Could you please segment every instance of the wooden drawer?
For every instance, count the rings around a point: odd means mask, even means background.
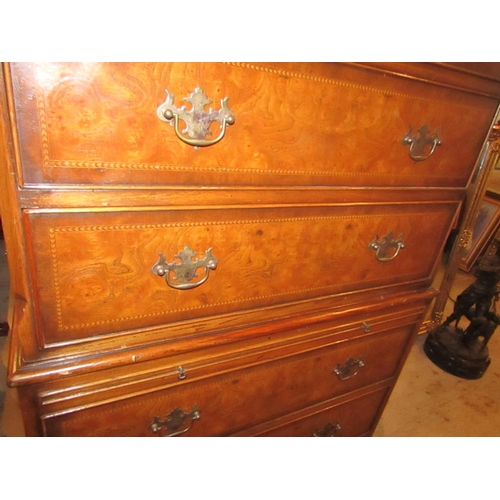
[[[325,296],[431,280],[436,262],[457,207],[457,202],[424,202],[406,205],[392,204],[282,208],[208,210],[94,213],[29,213],[26,219],[32,242],[31,259],[34,264],[35,286],[38,296],[37,307],[45,345],[97,339],[124,331],[221,315],[241,316],[241,325],[250,322],[249,311],[264,307],[307,300]],[[163,252],[168,262],[180,262],[175,256],[187,245],[202,259],[209,248],[219,262],[204,284],[189,290],[179,290],[168,286],[165,279],[151,272]],[[405,247],[389,262],[381,262],[369,245],[377,236],[381,239],[392,232],[395,239],[401,234]],[[206,271],[201,267],[192,283],[203,278]],[[396,254],[391,248],[388,259]],[[179,335],[173,328],[172,339]]]
[[[235,435],[236,436],[283,437],[347,437],[366,436],[372,433],[377,415],[382,403],[388,392],[388,387],[383,387],[374,391],[366,392],[360,396],[350,395],[327,401],[315,406],[263,424],[259,426],[253,427]]]
[[[111,185],[294,186],[298,185],[333,186],[465,186],[493,118],[497,103],[495,99],[425,83],[345,64],[310,64],[124,63],[55,63],[15,64],[11,65],[25,184],[39,184],[42,189],[55,184],[107,186]],[[218,111],[221,99],[229,97],[228,103],[236,118],[219,143],[197,150],[177,138],[172,127],[158,118],[157,109],[166,99],[165,89],[175,95],[175,106],[182,105],[196,87],[202,87]],[[414,162],[401,140],[411,129],[416,138],[422,126],[429,126],[428,138],[436,131],[442,143],[427,160]],[[214,124],[211,139],[220,133]]]
[[[238,359],[236,368],[228,368],[230,362],[211,365],[208,373],[204,366],[188,367],[186,379],[182,382],[172,376],[137,378],[128,382],[122,377],[107,377],[103,372],[101,379],[110,379],[105,383],[86,384],[68,380],[66,388],[46,389],[40,396],[44,434],[49,435],[79,436],[96,435],[120,436],[135,435],[141,436],[156,435],[149,426],[155,419],[163,421],[175,411],[189,413],[195,409],[200,412],[201,419],[194,421],[188,436],[228,435],[254,425],[283,416],[327,399],[359,389],[370,384],[381,383],[388,384],[396,374],[416,325],[412,323],[391,328],[389,324],[385,325],[386,330],[375,335],[368,334],[355,340],[333,343],[293,353],[289,347],[253,353],[251,357]],[[140,369],[131,366],[129,371]]]

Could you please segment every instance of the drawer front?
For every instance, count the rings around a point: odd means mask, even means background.
[[[186,321],[242,311],[247,315],[242,322],[249,322],[248,312],[267,306],[385,286],[391,286],[431,279],[436,261],[457,207],[456,203],[422,203],[410,205],[363,205],[352,207],[285,208],[279,209],[160,211],[150,212],[30,214],[27,220],[31,236],[38,309],[44,343],[48,345],[118,333],[122,331],[156,326],[177,321]],[[189,290],[173,288],[180,284],[176,270],[168,273],[170,282],[152,270],[162,252],[168,265],[182,262],[177,256],[187,246],[191,248],[200,262],[197,274],[188,284],[205,282]],[[405,248],[390,248],[385,258],[373,247],[376,237],[382,246],[384,237],[392,233],[394,241],[401,237]],[[209,248],[218,261],[216,270],[206,267],[205,253]]]
[[[376,382],[387,380],[394,376],[416,325],[411,324],[360,339],[320,348],[242,369],[234,370],[196,381],[196,370],[190,371],[187,380],[169,389],[142,392],[134,396],[132,387],[120,401],[112,389],[101,388],[97,391],[88,390],[87,396],[83,387],[76,390],[73,398],[56,393],[55,397],[47,394],[41,398],[43,428],[46,435],[83,436],[150,436],[170,434],[191,427],[185,436],[219,436],[228,435],[306,407]],[[155,434],[151,427],[152,423],[172,420],[182,412],[188,415],[177,427],[164,423]],[[199,419],[192,419],[193,411],[199,411]]]
[[[388,391],[386,387],[355,398],[342,398],[348,400],[340,402],[336,400],[327,402],[305,411],[295,413],[246,431],[238,435],[245,436],[274,437],[352,437],[368,435],[372,432],[377,414]]]
[[[337,186],[465,186],[493,118],[497,102],[493,99],[341,64],[260,64],[170,63],[74,63],[40,64],[12,64],[14,88],[25,182],[29,184],[128,185],[237,185],[280,186],[298,185]],[[212,108],[219,111],[221,99],[229,97],[228,105],[235,116],[235,124],[226,127],[224,138],[217,144],[197,150],[176,136],[174,127],[158,118],[157,109],[166,99],[165,89],[175,95],[174,106],[191,109],[191,104],[184,101],[197,87],[201,87],[213,102]],[[429,154],[435,131],[441,143],[427,160],[419,161]],[[408,144],[402,141],[409,131],[414,140],[411,158]],[[207,138],[212,139],[219,135],[220,125],[214,124]],[[422,134],[422,151],[418,152],[419,130],[428,126],[428,132]]]

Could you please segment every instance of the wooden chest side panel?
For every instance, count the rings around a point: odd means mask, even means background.
[[[74,63],[12,65],[25,181],[29,184],[92,184],[96,186],[141,184],[154,185],[330,185],[465,186],[494,114],[497,100],[339,64],[313,64],[299,66],[294,72],[279,64],[155,63]],[[179,108],[184,101],[196,87],[202,87],[214,102],[213,107],[218,110],[220,100],[229,96],[229,104],[236,116],[236,123],[227,129],[225,138],[214,146],[197,150],[179,140],[170,125],[159,120],[155,111],[166,98],[165,87],[177,97],[175,103]],[[414,135],[425,124],[431,134],[437,130],[442,143],[428,160],[415,164],[400,141],[412,126]],[[214,124],[213,136],[219,134]]]
[[[422,203],[413,205],[385,205],[378,206],[297,208],[242,210],[207,210],[103,213],[31,214],[27,219],[32,242],[32,255],[38,295],[38,313],[42,321],[44,343],[49,344],[104,335],[130,329],[154,326],[173,321],[188,320],[346,292],[431,279],[435,264],[457,207],[456,203]],[[178,290],[171,287],[151,270],[162,252],[169,262],[179,262],[175,257],[187,244],[201,257],[209,247],[218,259],[218,265],[204,284],[191,290]],[[378,235],[380,239],[391,231],[397,236],[402,235],[405,246],[391,262],[379,262],[368,244]],[[199,280],[206,272],[199,269]]]

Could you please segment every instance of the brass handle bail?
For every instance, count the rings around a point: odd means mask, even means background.
[[[354,377],[358,374],[360,368],[364,367],[366,365],[362,359],[356,359],[351,357],[343,364],[337,364],[333,371],[341,381],[344,381]]]
[[[159,419],[159,417],[155,416],[153,421],[148,428],[154,433],[164,437],[174,437],[186,433],[192,428],[194,421],[201,419],[201,411],[195,405],[190,412],[186,413],[181,408],[175,408],[163,421]],[[180,429],[186,419],[190,419],[190,423],[187,427]],[[168,434],[163,434],[163,432],[168,432]]]
[[[205,251],[205,258],[192,260],[197,254],[189,247],[185,246],[183,250],[174,256],[180,260],[180,262],[167,263],[165,254],[159,253],[160,258],[158,262],[153,265],[152,270],[153,274],[161,277],[165,276],[166,281],[169,286],[178,290],[186,290],[195,288],[206,282],[209,276],[210,270],[214,270],[217,268],[218,260],[212,253],[212,247]],[[195,282],[191,281],[199,276],[195,272],[200,268],[205,268],[205,275],[198,281]]]
[[[227,104],[229,98],[227,97],[221,100],[221,109],[215,111],[210,107],[207,112],[204,108],[212,102],[205,94],[201,88],[196,88],[185,101],[191,104],[191,110],[186,110],[185,106],[178,108],[174,105],[174,101],[175,97],[166,90],[167,96],[166,101],[157,108],[157,115],[160,120],[169,123],[173,126],[176,136],[182,141],[196,148],[214,145],[224,137],[226,130],[226,125],[233,125],[235,122],[235,116]],[[212,133],[210,127],[213,122],[218,122],[220,125],[220,133],[215,139],[207,139]],[[183,130],[180,130],[180,121],[184,122],[186,126]]]
[[[409,156],[416,162],[424,161],[430,157],[434,152],[436,147],[442,144],[442,141],[440,140],[436,131],[430,136],[428,135],[430,131],[429,127],[426,124],[418,129],[418,135],[414,135],[412,127],[410,126],[409,130],[402,139],[402,144],[409,147]]]
[[[380,240],[378,235],[369,243],[368,248],[376,252],[376,259],[380,262],[388,262],[394,259],[398,256],[400,250],[406,246],[402,240],[402,233],[395,239],[393,231],[391,231]]]
[[[341,430],[341,425],[337,422],[333,423],[328,423],[324,428],[319,431],[316,431],[313,435],[313,437],[335,437],[336,433]]]

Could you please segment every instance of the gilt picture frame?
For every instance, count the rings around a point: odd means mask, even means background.
[[[497,230],[500,224],[500,200],[495,197],[490,193],[487,192],[483,198],[478,213],[470,242],[461,261],[460,268],[466,272],[470,272],[477,260],[482,254],[490,240]]]

